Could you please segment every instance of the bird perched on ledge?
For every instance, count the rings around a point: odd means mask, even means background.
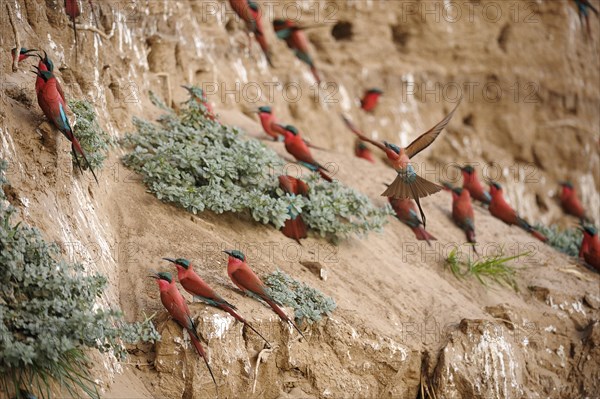
[[[298,213],[293,209],[289,209],[288,211],[290,218],[285,221],[281,231],[286,237],[294,239],[301,245],[300,239],[307,237],[308,228],[303,220],[302,215]],[[305,197],[308,197],[309,186],[301,180],[288,175],[282,175],[278,177],[280,187],[284,192],[293,196],[297,195],[301,195]]]
[[[407,198],[403,199],[388,197],[389,202],[395,213],[396,218],[406,225],[411,228],[417,240],[424,240],[431,246],[430,240],[438,240],[427,231],[426,231],[421,220],[419,218],[417,214],[417,208],[415,202],[411,199]]]
[[[262,338],[270,348],[270,343],[250,324],[240,315],[236,312],[237,308],[219,295],[193,270],[193,265],[186,259],[180,258],[176,259],[170,258],[162,258],[174,264],[177,269],[178,275],[178,279],[182,287],[189,293],[203,302],[211,306],[219,308],[225,311],[249,328]]]
[[[261,299],[266,302],[283,321],[293,326],[300,334],[304,338],[305,338],[302,332],[296,325],[293,320],[289,318],[270,295],[268,288],[250,268],[245,261],[245,256],[242,252],[235,250],[227,250],[223,252],[229,255],[227,268],[228,274],[233,283],[245,293],[250,296],[256,298]]]
[[[383,91],[377,88],[372,88],[367,90],[366,90],[360,102],[361,103],[361,107],[365,112],[372,113],[375,109],[377,107],[379,98],[383,93]]]
[[[308,145],[301,136],[298,129],[291,125],[286,125],[284,128],[284,133],[285,137],[284,142],[286,150],[298,161],[298,163],[306,167],[314,172],[318,172],[327,182],[332,182],[332,178],[326,173],[326,169],[313,158]]]
[[[189,309],[185,300],[177,288],[171,274],[167,272],[161,272],[148,276],[156,279],[160,292],[161,302],[171,316],[180,326],[188,331],[191,340],[198,353],[205,363],[211,376],[218,394],[218,389],[216,381],[204,349],[200,341],[200,338],[197,332],[195,324],[190,314]]]
[[[410,198],[415,200],[420,212],[424,227],[426,226],[426,218],[418,199],[440,191],[443,187],[418,176],[410,161],[413,157],[433,143],[452,118],[461,101],[459,101],[453,110],[437,124],[429,130],[421,135],[405,148],[402,148],[394,144],[373,140],[364,135],[349,119],[342,115],[345,123],[361,140],[368,142],[376,146],[385,152],[397,174],[395,179],[381,195],[394,198]]]
[[[536,230],[525,220],[520,217],[517,213],[505,200],[503,196],[503,190],[500,184],[496,182],[490,182],[491,201],[489,205],[489,210],[492,215],[509,225],[515,225],[521,228],[543,242],[547,242],[547,238],[541,233]]]
[[[574,216],[582,220],[586,220],[586,213],[577,195],[576,191],[574,187],[571,183],[566,181],[567,182],[560,182],[562,189],[560,197],[560,203],[563,210],[566,214]]]
[[[448,184],[443,184],[447,189],[451,191],[452,197],[452,218],[456,225],[465,232],[467,241],[472,244],[476,244],[474,225],[474,212],[472,206],[470,193],[467,189],[454,187]],[[474,245],[473,246],[476,255],[477,253]]]
[[[59,90],[58,82],[55,76],[50,71],[46,71],[38,69],[36,75],[43,80],[38,89],[38,84],[36,81],[36,87],[38,103],[46,116],[53,125],[63,133],[63,134],[71,143],[72,154],[81,172],[83,172],[77,153],[81,155],[92,173],[97,184],[99,184],[97,177],[82,148],[80,143],[74,134],[67,116],[67,106]]]
[[[589,226],[585,226],[582,228],[583,232],[583,237],[582,242],[580,248],[579,257],[584,259],[586,263],[595,268],[600,273],[600,240],[598,236],[597,230],[593,227]]]
[[[463,167],[457,167],[461,170],[463,178],[463,188],[469,191],[471,197],[483,203],[484,204],[489,205],[491,198],[490,193],[485,189],[478,179],[476,170],[470,165],[466,165]]]

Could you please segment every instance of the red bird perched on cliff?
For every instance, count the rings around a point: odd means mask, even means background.
[[[443,119],[428,131],[421,135],[405,148],[401,148],[397,145],[386,142],[380,142],[371,139],[366,136],[355,127],[351,121],[342,115],[347,126],[362,140],[370,143],[376,146],[385,152],[397,174],[395,179],[381,195],[394,198],[410,198],[414,199],[419,209],[424,227],[426,224],[426,218],[421,206],[419,199],[442,190],[442,186],[436,184],[418,176],[410,161],[413,157],[433,143],[433,142],[450,121],[461,101],[460,99],[454,109]]]
[[[37,96],[39,105],[48,119],[53,123],[56,128],[60,130],[63,134],[71,143],[72,152],[79,169],[83,173],[77,153],[82,156],[93,175],[97,184],[99,184],[96,175],[71,127],[66,113],[68,108],[61,94],[58,89],[58,83],[52,72],[39,70],[38,69],[37,76],[42,78],[43,84],[40,88]]]
[[[297,129],[291,125],[284,126],[284,133],[285,137],[284,142],[286,150],[302,165],[315,172],[318,172],[326,181],[331,182],[332,178],[325,173],[326,169],[314,159],[309,149],[307,144],[300,135]]]
[[[296,212],[291,206],[288,211],[290,218],[285,221],[281,231],[286,237],[294,239],[300,244],[300,239],[306,238],[308,229],[302,218],[301,214]],[[308,197],[309,186],[303,181],[288,175],[282,175],[278,177],[280,188],[285,192],[291,195],[301,195],[305,197]]]
[[[80,5],[78,0],[65,0],[65,11],[67,15],[71,18],[75,39],[75,48],[76,62],[78,58],[78,37],[76,27],[76,19],[81,13]]]
[[[600,240],[598,237],[597,230],[593,227],[589,226],[585,226],[582,230],[583,230],[583,237],[582,242],[580,248],[579,257],[584,259],[586,263],[595,268],[600,273]]]
[[[252,297],[261,299],[266,302],[281,319],[285,322],[292,325],[300,334],[304,338],[303,334],[293,321],[285,313],[278,305],[269,293],[269,289],[250,268],[245,261],[245,257],[242,252],[235,250],[225,250],[223,252],[229,255],[227,268],[228,274],[233,283],[246,294]]]
[[[248,0],[248,4],[250,9],[250,12],[255,22],[255,29],[253,32],[256,39],[260,46],[267,61],[271,67],[275,67],[274,66],[271,59],[271,52],[265,35],[263,26],[262,21],[262,13],[258,4],[250,0]]]
[[[161,300],[163,305],[171,316],[180,326],[188,331],[191,340],[199,355],[205,362],[214,383],[215,387],[218,393],[217,384],[214,375],[210,366],[205,352],[196,329],[196,326],[190,314],[189,309],[185,300],[177,288],[171,274],[167,272],[161,272],[149,276],[156,279],[159,287]]]
[[[202,105],[206,110],[207,118],[213,120],[217,120],[213,110],[212,105],[208,101],[206,96],[204,92],[201,88],[193,86],[182,85],[181,87],[187,90],[190,95],[191,99],[195,101],[198,104]]]
[[[516,225],[529,233],[541,241],[546,242],[547,238],[542,234],[534,229],[529,223],[520,217],[518,215],[514,209],[504,200],[502,187],[497,182],[490,182],[491,201],[489,205],[489,210],[492,215],[509,225]]]
[[[273,66],[271,59],[271,54],[264,31],[262,23],[262,13],[258,4],[251,0],[229,0],[231,7],[240,18],[245,22],[247,31],[249,33],[253,33],[263,52],[270,66]]]
[[[470,165],[467,165],[463,167],[457,167],[462,171],[463,181],[463,188],[469,191],[471,197],[483,203],[484,204],[489,205],[491,200],[491,196],[489,192],[485,190],[483,186],[478,179],[476,170]]]
[[[30,53],[38,50],[34,49],[29,50],[23,47],[18,51],[18,62],[20,62],[27,58],[31,56],[35,56],[37,54],[30,54]],[[17,49],[16,47],[11,50],[11,52],[13,63],[17,55]]]
[[[219,308],[227,312],[235,319],[239,321],[249,328],[262,338],[270,348],[269,342],[240,315],[236,312],[237,308],[233,305],[225,300],[219,295],[194,271],[191,263],[186,259],[180,258],[176,259],[170,258],[162,258],[174,264],[178,272],[178,279],[181,285],[186,291],[210,306]]]
[[[274,29],[278,38],[285,41],[287,45],[294,53],[297,58],[308,65],[317,83],[320,84],[321,80],[314,62],[309,53],[308,41],[303,31],[309,27],[302,27],[298,25],[293,21],[288,19],[275,19],[273,22]]]
[[[278,124],[272,110],[271,106],[262,106],[258,108],[258,113],[264,132],[268,135],[273,138],[274,141],[283,141],[285,137],[285,130],[282,126]]]
[[[54,69],[54,65],[51,59],[50,59],[47,54],[45,50],[43,59],[39,54],[35,54],[40,60],[37,69],[40,71],[48,71],[53,73]],[[36,93],[39,97],[39,93],[44,85],[44,79],[38,75],[36,79],[35,87]],[[65,96],[59,81],[56,78],[56,87],[62,100],[66,103]]]
[[[395,213],[396,218],[406,225],[411,228],[417,240],[424,240],[431,246],[430,240],[437,240],[436,238],[426,231],[424,227],[422,227],[423,224],[419,218],[417,212],[417,208],[415,202],[412,200],[407,198],[403,199],[388,197],[389,202]]]
[[[366,90],[360,102],[361,104],[361,108],[366,112],[372,113],[376,107],[378,103],[379,98],[383,93],[383,91],[377,88],[372,88],[367,90]]]
[[[560,182],[562,189],[560,197],[560,201],[562,209],[566,214],[574,216],[582,220],[586,219],[585,211],[581,203],[578,198],[577,194],[573,185],[569,182]]]
[[[357,138],[355,144],[355,156],[366,160],[372,163],[376,163],[372,153],[368,147],[365,143],[365,142]]]
[[[444,185],[451,191],[453,203],[452,204],[452,218],[456,225],[465,232],[467,241],[472,244],[476,244],[474,225],[474,212],[472,206],[470,192],[466,189],[453,187],[446,184]],[[473,245],[476,254],[475,245]]]

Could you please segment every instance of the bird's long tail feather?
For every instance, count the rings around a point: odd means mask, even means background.
[[[212,370],[209,363],[205,352],[200,342],[197,337],[196,337],[192,334],[190,334],[190,336],[191,340],[197,351],[204,361],[210,374],[212,379],[215,386],[215,389],[217,393],[217,397],[219,397],[219,395],[218,386]]]
[[[229,305],[225,304],[220,304],[219,307],[227,312],[233,317],[237,320],[242,323],[253,331],[265,341],[270,348],[271,346],[268,340],[261,334],[249,323],[231,307]]]
[[[99,182],[97,177],[92,167],[92,166],[86,156],[79,142],[75,136],[73,134],[72,139],[72,150],[74,153],[77,152],[83,157],[96,182],[99,186]],[[82,171],[80,164],[79,166],[79,161],[76,156],[77,162],[81,172],[83,173],[83,169]]]
[[[266,298],[264,298],[264,299],[280,318],[284,321],[292,325],[300,334],[305,340],[306,338],[302,332],[296,325],[293,320],[290,319],[283,311],[273,300]]]
[[[327,181],[330,182],[334,181],[333,180],[328,174],[323,171],[324,170],[319,169],[318,171],[322,178]]]
[[[413,227],[411,228],[414,233],[417,240],[425,240],[429,246],[431,246],[431,242],[429,242],[433,240],[437,240],[435,237],[428,232],[421,226],[416,226],[418,227]]]

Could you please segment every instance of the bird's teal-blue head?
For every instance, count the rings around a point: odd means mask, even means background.
[[[292,125],[286,125],[284,128],[285,130],[290,132],[291,133],[295,136],[299,133],[298,132],[297,128]]]
[[[597,233],[597,231],[595,227],[588,225],[587,225],[583,227],[584,234],[585,233],[586,233],[592,236],[595,236]]]
[[[167,272],[158,272],[160,273],[155,273],[149,276],[158,280],[162,280],[166,281],[170,284],[172,281],[172,277],[171,273]]]
[[[469,165],[465,165],[465,166],[460,168],[462,171],[470,175],[474,172],[474,170],[473,166]]]
[[[385,141],[384,142],[385,147],[390,149],[394,151],[397,154],[401,153],[400,152],[400,148],[396,145],[392,143],[389,143]]]
[[[182,258],[172,259],[174,258],[163,258],[163,259],[182,267],[187,270],[188,269],[190,265],[190,261],[186,259]]]
[[[573,189],[573,186],[571,182],[569,181],[562,181],[558,183],[563,187],[566,187],[570,189]]]
[[[272,108],[269,106],[262,106],[258,108],[259,112],[264,113],[272,114]]]
[[[248,4],[251,10],[252,9],[254,11],[259,11],[259,5],[255,2],[251,0],[248,0]]]
[[[383,91],[381,89],[377,88],[372,88],[367,91],[368,93],[379,94],[379,95],[383,94]]]
[[[243,262],[244,260],[245,262],[245,256],[241,251],[235,250],[225,250],[223,252],[234,258],[235,258]]]

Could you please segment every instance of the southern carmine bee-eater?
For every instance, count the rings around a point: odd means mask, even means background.
[[[287,19],[275,19],[273,22],[273,27],[278,38],[285,41],[287,45],[294,53],[297,58],[308,65],[317,83],[320,84],[321,80],[313,59],[309,54],[308,41],[303,30],[308,28],[297,25],[294,21]]]
[[[272,107],[268,106],[260,106],[257,112],[259,116],[264,132],[268,135],[273,138],[274,141],[283,141],[285,138],[285,130],[282,125],[278,124],[275,117],[273,113]]]
[[[303,220],[302,216],[293,209],[289,209],[290,219],[286,220],[283,227],[281,228],[281,232],[287,237],[295,240],[301,245],[300,239],[307,237],[308,228]],[[301,195],[308,198],[309,187],[305,182],[301,180],[288,175],[282,175],[278,177],[280,188],[285,192],[291,195]]]
[[[291,325],[299,332],[302,337],[306,339],[302,332],[296,325],[292,319],[290,319],[274,300],[269,293],[269,289],[251,269],[245,261],[245,256],[242,252],[235,250],[227,250],[223,252],[229,255],[227,268],[228,274],[233,283],[246,294],[252,297],[261,299],[266,302],[283,321]]]
[[[468,190],[472,198],[478,200],[484,204],[489,205],[491,198],[490,194],[479,181],[476,170],[470,165],[466,165],[463,167],[457,167],[461,170],[463,179],[463,189]]]
[[[197,104],[201,105],[205,108],[207,113],[206,117],[214,121],[217,119],[214,113],[213,108],[202,89],[194,86],[182,85],[181,87],[187,90],[190,96]]]
[[[589,226],[585,226],[582,228],[583,232],[583,237],[582,242],[580,248],[579,257],[584,259],[586,263],[595,268],[600,273],[600,240],[598,236],[597,230],[593,227]]]
[[[443,119],[437,124],[429,130],[421,135],[405,148],[402,148],[394,144],[373,140],[364,135],[349,119],[342,115],[347,126],[362,140],[370,143],[376,146],[385,152],[397,174],[395,179],[381,195],[394,198],[410,198],[414,199],[419,209],[424,227],[426,224],[426,218],[419,200],[421,198],[440,191],[443,187],[418,176],[410,161],[413,157],[433,143],[433,142],[450,121],[461,101],[459,101],[454,109]]]
[[[75,39],[75,48],[76,62],[78,58],[78,38],[76,26],[76,19],[81,13],[81,9],[79,4],[79,0],[65,0],[65,11],[72,21],[72,23]]]
[[[457,226],[465,232],[466,236],[467,242],[473,244],[473,248],[476,254],[475,244],[476,244],[474,225],[474,213],[472,205],[470,192],[467,189],[456,187],[444,184],[451,191],[452,197],[452,219]]]
[[[383,93],[383,91],[377,88],[372,88],[367,90],[366,90],[360,102],[361,103],[361,107],[365,112],[372,113],[376,107],[378,103],[379,98]]]
[[[45,50],[43,59],[39,54],[35,54],[40,60],[37,69],[40,71],[48,71],[53,73],[54,69],[54,65],[51,59],[50,59],[47,54]],[[45,83],[43,78],[38,75],[36,79],[35,87],[36,93],[39,97],[39,93]],[[63,101],[66,103],[65,96],[62,88],[59,81],[56,78],[56,87],[59,94]]]
[[[430,247],[431,245],[430,241],[437,240],[433,235],[426,231],[421,220],[419,219],[415,202],[411,199],[407,198],[403,199],[388,197],[389,202],[395,213],[396,218],[406,225],[411,228],[417,240],[425,240]]]
[[[591,34],[589,18],[589,10],[591,9],[598,17],[599,11],[591,4],[589,0],[574,0],[578,8],[578,13],[581,24],[586,29],[588,37],[591,37]]]
[[[560,203],[563,210],[566,214],[574,216],[582,220],[586,220],[585,211],[578,197],[574,187],[570,182],[560,182],[562,189],[560,197]]]
[[[249,328],[262,338],[270,348],[269,342],[251,325],[240,315],[236,312],[237,308],[219,295],[193,270],[193,266],[189,260],[181,258],[162,258],[174,264],[177,269],[178,275],[178,279],[182,287],[189,293],[203,302],[211,306],[219,308],[225,311]]]
[[[291,125],[286,125],[284,128],[284,133],[285,137],[284,142],[286,150],[302,165],[315,172],[317,172],[327,181],[331,182],[332,178],[326,173],[325,174],[326,169],[314,159],[309,149],[307,144],[303,139],[296,128]]]
[[[271,51],[265,35],[263,26],[262,21],[262,13],[259,5],[255,1],[248,0],[248,4],[250,9],[250,12],[255,22],[255,29],[253,32],[256,39],[260,46],[267,61],[271,67],[274,67],[271,57]]]
[[[72,152],[79,169],[83,173],[77,153],[82,156],[95,179],[97,184],[99,183],[94,171],[85,154],[78,140],[74,134],[67,116],[67,106],[61,94],[58,90],[56,77],[49,71],[38,70],[36,73],[38,77],[42,78],[43,84],[40,88],[37,95],[38,103],[46,116],[63,134],[71,143]]]
[[[29,50],[23,47],[22,47],[18,52],[16,47],[11,50],[12,59],[14,63],[15,58],[18,56],[18,62],[20,62],[27,58],[31,56],[35,56],[37,54],[29,54],[38,50],[34,49],[29,49]]]
[[[526,221],[520,217],[517,213],[505,200],[503,196],[503,190],[500,184],[496,182],[490,182],[490,187],[491,201],[489,205],[489,210],[492,215],[509,225],[515,225],[521,228],[543,242],[547,242],[547,238],[542,234],[536,230]]]
[[[357,138],[355,144],[355,155],[356,157],[364,159],[372,163],[376,163],[372,153],[368,147],[365,142]]]
[[[189,309],[185,300],[177,288],[171,274],[167,272],[160,272],[149,276],[156,279],[159,287],[161,300],[163,305],[171,316],[180,326],[188,331],[190,338],[200,357],[204,360],[218,393],[218,387],[207,357],[206,353],[202,345],[194,322],[191,316]]]
[[[263,52],[270,66],[273,66],[271,59],[271,54],[264,31],[262,23],[262,13],[258,4],[251,0],[229,0],[230,5],[237,15],[245,22],[247,33],[253,33]]]

